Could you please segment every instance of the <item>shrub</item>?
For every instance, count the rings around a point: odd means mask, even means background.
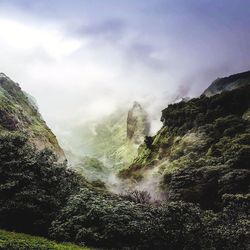
[[[137,203],[146,204],[150,203],[151,197],[151,196],[147,191],[133,190],[129,190],[123,193],[123,198],[130,201]]]
[[[166,205],[156,206],[135,203],[124,200],[117,196],[99,192],[85,188],[77,195],[72,197],[68,202],[67,206],[62,209],[60,214],[53,223],[51,230],[51,236],[58,240],[73,241],[82,244],[110,249],[165,249],[169,250],[184,249],[219,249],[223,250],[234,249],[247,249],[248,237],[248,230],[249,222],[247,218],[249,207],[249,197],[241,195],[224,195],[223,200],[225,207],[223,211],[216,213],[209,211],[204,211],[193,204],[181,202],[172,202]]]
[[[185,249],[199,249],[201,242],[203,230],[201,220],[199,216],[200,210],[192,205],[181,203],[173,203],[163,207],[135,203],[127,201],[117,196],[106,194],[85,188],[77,195],[72,197],[68,202],[67,206],[62,209],[60,214],[52,225],[51,232],[51,236],[59,241],[62,240],[71,241],[96,247],[122,249],[130,248],[133,249]]]

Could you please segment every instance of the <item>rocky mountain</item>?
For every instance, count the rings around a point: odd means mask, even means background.
[[[8,77],[2,73],[0,75],[0,133],[11,132],[16,132],[24,134],[28,137],[30,142],[36,146],[36,148],[40,150],[45,148],[49,148],[53,150],[61,160],[65,158],[64,153],[62,149],[59,145],[55,135],[53,133],[48,127],[39,112],[34,98],[27,94],[20,88],[19,84],[14,82]]]
[[[117,109],[115,112],[98,120],[90,121],[74,129],[71,135],[71,141],[73,146],[71,150],[65,151],[70,163],[78,166],[78,170],[82,169],[86,173],[86,164],[81,163],[89,163],[89,158],[92,158],[93,162],[101,161],[108,169],[105,173],[112,171],[115,172],[120,169],[128,166],[136,156],[138,147],[143,141],[145,136],[148,135],[150,126],[147,113],[138,102],[134,102],[133,106],[129,110],[124,108]],[[87,160],[84,160],[84,156],[87,156]],[[100,173],[96,172],[97,177]],[[64,144],[71,144],[68,142]],[[98,170],[99,166],[95,169]]]
[[[204,92],[203,94],[208,97],[221,93],[221,92],[228,91],[238,88],[248,85],[250,85],[250,71],[249,71],[241,73],[232,75],[228,77],[220,78],[216,79]]]
[[[120,170],[119,177],[126,179],[136,181],[137,185],[142,185],[148,181],[149,175],[153,182],[157,180],[158,186],[165,194],[168,200],[173,201],[182,200],[182,201],[198,203],[204,209],[210,209],[217,210],[221,209],[223,196],[227,194],[245,194],[249,193],[250,166],[250,125],[249,121],[250,103],[250,86],[246,84],[244,86],[209,97],[203,95],[199,98],[195,98],[188,101],[172,104],[162,111],[162,118],[163,126],[155,136],[151,137],[146,137],[145,143],[140,146],[138,151],[138,155],[128,169]],[[229,89],[228,85],[232,87],[231,80],[224,84],[224,89]],[[239,74],[228,78],[229,79],[239,79]],[[243,81],[238,80],[238,83]]]

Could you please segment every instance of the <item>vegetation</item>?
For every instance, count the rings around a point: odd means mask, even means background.
[[[38,151],[30,142],[29,134],[20,129],[20,122],[15,123],[19,113],[10,108],[0,108],[0,121],[1,126],[0,141],[0,227],[11,231],[24,232],[34,235],[42,235],[61,242],[74,242],[82,246],[88,246],[105,249],[146,249],[173,250],[178,249],[195,250],[206,249],[244,250],[249,248],[249,205],[250,201],[249,188],[250,172],[249,168],[250,156],[250,125],[247,119],[250,105],[250,87],[246,87],[209,98],[203,97],[169,106],[163,113],[164,126],[155,137],[146,137],[145,144],[139,148],[139,155],[129,169],[123,170],[120,175],[124,177],[132,177],[142,182],[145,170],[156,167],[161,175],[161,185],[168,199],[159,204],[150,204],[150,195],[145,191],[133,191],[123,195],[116,195],[106,192],[104,183],[93,180],[94,186],[86,182],[84,178],[68,168],[66,162],[59,162],[53,152],[47,149]],[[37,237],[0,231],[0,249],[85,249],[69,244],[59,244]],[[86,158],[85,162],[90,170],[94,168],[102,172],[105,166],[93,158]],[[2,83],[1,87],[13,97],[16,90],[18,99],[17,85],[6,86]],[[6,129],[6,124],[13,126]]]
[[[224,117],[231,115],[235,115],[241,118],[245,111],[249,108],[250,104],[249,94],[250,90],[250,85],[245,87],[228,92],[224,92],[218,95],[209,98],[204,96],[202,96],[199,98],[192,99],[187,102],[182,102],[175,104],[170,105],[162,111],[162,119],[164,126],[166,126],[174,133],[181,135],[185,134],[189,130],[195,127],[198,127],[206,124],[210,124],[219,118]]]
[[[64,240],[71,241],[96,247],[122,249],[212,249],[247,249],[249,220],[246,212],[249,207],[250,197],[230,195],[224,198],[225,202],[224,211],[217,213],[210,211],[204,211],[192,204],[181,202],[173,202],[166,205],[157,206],[153,205],[136,203],[125,200],[118,196],[110,195],[87,189],[82,189],[78,195],[72,197],[61,211],[58,217],[53,223],[51,230],[51,236],[59,241]]]
[[[105,181],[107,177],[110,173],[110,169],[104,165],[101,161],[95,158],[88,157],[86,156],[87,157],[82,157],[78,159],[78,160],[73,166],[74,170],[78,172],[80,174],[84,176],[86,176],[87,180],[91,182],[100,182],[100,183]]]
[[[149,204],[151,200],[151,195],[146,191],[133,190],[129,190],[124,193],[123,194],[123,198],[124,198],[132,202],[144,204]]]
[[[212,209],[216,211],[223,209],[223,200],[222,198],[224,194],[246,194],[249,192],[250,164],[250,124],[248,120],[244,118],[249,110],[250,104],[250,85],[246,87],[223,93],[209,98],[204,96],[186,102],[182,102],[168,106],[162,113],[163,127],[154,138],[146,138],[145,142],[139,149],[139,154],[130,167],[120,172],[120,176],[124,178],[131,178],[139,181],[143,181],[143,174],[148,169],[153,168],[157,168],[161,176],[161,187],[170,201],[182,201],[198,203],[204,209]],[[136,177],[140,174],[140,180]]]
[[[7,132],[21,132],[27,135],[30,142],[34,144],[39,148],[49,148],[60,157],[64,157],[63,151],[60,147],[55,136],[52,132],[48,127],[45,122],[42,118],[34,101],[32,97],[22,91],[18,84],[14,82],[6,76],[4,77],[0,77],[0,133]]]
[[[89,248],[82,247],[75,245],[67,243],[59,244],[55,242],[47,240],[47,239],[40,237],[35,236],[31,236],[26,234],[17,233],[0,230],[0,250],[88,250]]]
[[[75,138],[71,144],[76,145],[80,145],[73,150],[77,151],[78,155],[82,155],[83,149],[86,154],[92,158],[103,159],[105,164],[114,171],[130,164],[135,156],[137,149],[133,142],[127,139],[127,111],[120,109],[109,115],[96,121],[92,121],[85,124],[84,126],[80,126],[72,132],[72,138]],[[70,154],[68,159],[74,161],[76,157],[70,157]],[[78,140],[78,143],[74,142]],[[66,148],[69,145],[65,145]],[[98,174],[98,171],[95,172]]]
[[[67,169],[65,163],[58,163],[56,158],[51,151],[45,150],[37,152],[28,142],[27,138],[17,133],[8,133],[0,136],[0,160],[1,164],[0,171],[0,227],[10,230],[14,230],[41,235],[47,235],[48,229],[57,212],[65,203],[68,197],[80,188],[81,178],[73,172]]]
[[[245,195],[223,195],[224,209],[220,212],[204,211],[192,204],[183,202],[174,202],[162,205],[156,204],[150,205],[137,199],[133,201],[127,197],[112,195],[100,189],[94,189],[76,174],[66,168],[65,164],[56,162],[54,156],[48,151],[36,152],[29,144],[26,138],[18,134],[7,134],[0,137],[1,176],[0,195],[0,226],[6,229],[27,232],[34,234],[46,235],[58,241],[74,242],[80,245],[86,245],[100,248],[133,249],[246,249],[248,228],[249,226],[247,212],[250,197]],[[38,238],[28,241],[24,239],[20,241],[13,239],[5,240],[0,238],[0,244],[3,248],[7,245],[11,249],[20,249],[24,245],[24,249],[32,249],[32,244],[38,244],[41,250],[44,245]],[[242,137],[238,141],[244,141],[248,138]],[[135,197],[144,197],[148,196],[143,194]],[[53,249],[45,245],[45,249]]]
[[[86,160],[82,158],[83,152],[91,158],[101,159],[104,163],[107,170],[115,173],[119,170],[130,165],[137,154],[138,147],[143,141],[144,136],[149,133],[149,124],[147,115],[145,111],[139,103],[135,102],[132,108],[128,110],[128,107],[119,108],[110,114],[85,123],[75,128],[67,142],[64,146],[67,148],[72,148],[77,155],[75,155],[70,152],[66,152],[69,162],[79,162],[78,166],[85,165]],[[97,168],[95,171],[90,171],[91,181],[93,175],[98,176],[99,174],[104,175],[100,178],[102,181],[106,174],[106,182],[109,175],[108,173],[99,172]]]

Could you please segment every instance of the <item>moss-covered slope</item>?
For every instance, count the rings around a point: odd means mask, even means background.
[[[45,122],[42,118],[33,100],[26,93],[22,91],[18,84],[12,81],[12,80],[2,73],[0,75],[0,133],[9,132],[13,132],[17,131],[26,134],[30,142],[34,144],[39,150],[46,147],[52,149],[56,153],[59,158],[64,158],[64,153],[57,141],[56,137],[48,127]]]
[[[162,116],[163,126],[157,134],[153,137],[146,137],[145,143],[139,147],[139,154],[130,167],[120,172],[120,176],[124,178],[137,179],[137,181],[142,181],[147,171],[151,169],[156,169],[160,178],[161,187],[164,191],[169,200],[181,200],[198,203],[205,209],[220,209],[222,195],[226,194],[249,193],[250,165],[250,126],[249,119],[250,97],[250,86],[245,86],[234,90],[210,97],[203,96],[189,101],[170,105],[162,111]]]

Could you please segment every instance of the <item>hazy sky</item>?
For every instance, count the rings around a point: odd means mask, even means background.
[[[136,0],[0,0],[0,71],[8,75],[14,80],[20,83],[21,87],[36,98],[43,116],[55,131],[60,131],[66,123],[77,123],[109,113],[118,105],[136,100],[150,105],[151,110],[157,110],[158,117],[161,109],[167,104],[170,97],[176,94],[193,96],[199,95],[210,82],[216,78],[250,69],[250,0]]]

